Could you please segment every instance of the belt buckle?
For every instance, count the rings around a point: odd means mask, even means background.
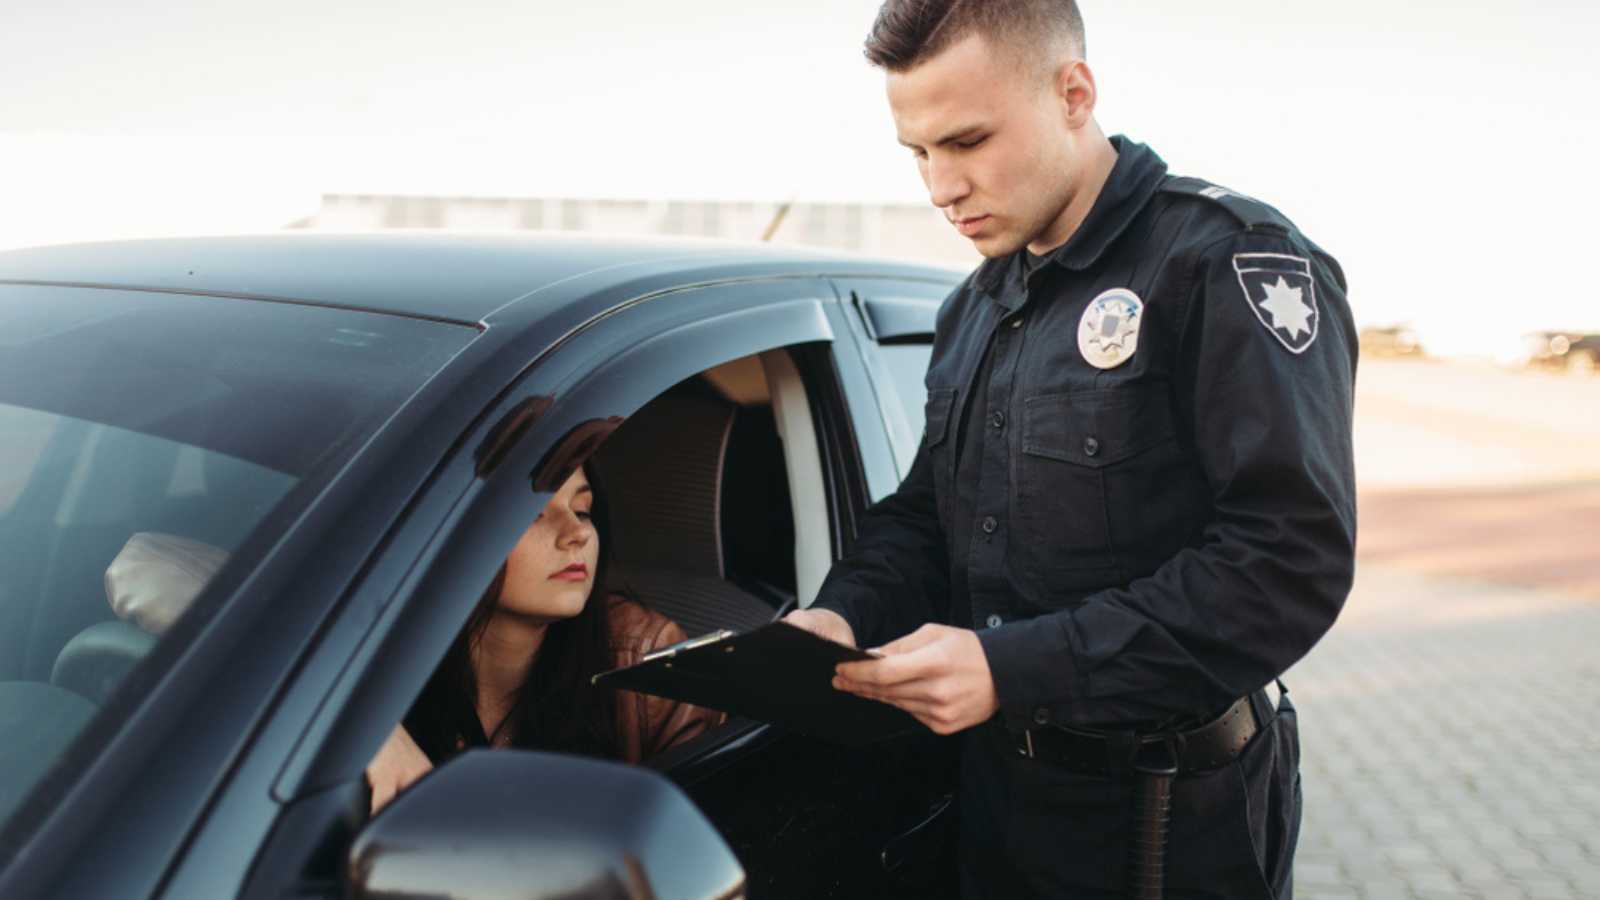
[[[1178,739],[1176,734],[1152,735],[1138,741],[1131,759],[1133,771],[1141,775],[1159,777],[1173,777],[1178,774],[1180,767],[1180,759],[1177,746]],[[1165,760],[1151,760],[1151,754],[1146,751],[1150,748],[1158,748],[1165,751]]]

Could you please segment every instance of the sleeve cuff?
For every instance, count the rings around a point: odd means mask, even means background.
[[[856,604],[851,602],[849,598],[836,594],[831,594],[826,597],[818,597],[807,609],[822,609],[838,614],[849,624],[858,646],[871,646],[871,643],[863,643],[866,638],[864,634],[865,630],[864,624],[856,614]]]
[[[1002,715],[1008,728],[1016,730],[1069,721],[1074,699],[1081,694],[1077,672],[1059,615],[1047,615],[1006,624],[977,632],[993,678]]]

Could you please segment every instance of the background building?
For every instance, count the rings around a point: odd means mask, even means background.
[[[615,199],[470,197],[370,194],[323,194],[318,214],[294,226],[341,231],[392,228],[433,228],[472,231],[550,230],[691,236],[758,241],[774,225],[771,241],[896,257],[965,269],[973,267],[981,258],[932,206],[921,204],[794,203]]]

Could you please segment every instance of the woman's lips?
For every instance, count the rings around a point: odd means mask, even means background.
[[[962,235],[969,237],[976,235],[991,218],[987,214],[983,216],[954,220],[954,223]]]
[[[552,580],[581,581],[588,579],[588,570],[586,566],[579,564],[574,564],[563,569],[549,576]]]

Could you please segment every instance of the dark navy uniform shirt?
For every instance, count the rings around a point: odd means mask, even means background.
[[[1307,652],[1340,611],[1353,577],[1355,494],[1351,437],[1356,338],[1340,266],[1272,207],[1197,179],[1173,177],[1149,148],[1118,137],[1116,166],[1084,223],[1069,241],[1030,266],[1025,251],[985,261],[941,306],[928,373],[927,431],[912,467],[899,489],[869,510],[849,555],[832,569],[816,603],[846,616],[863,646],[885,642],[932,620],[978,629],[1007,724],[1119,726],[1206,717],[1272,680]],[[1141,304],[1134,352],[1113,366],[1094,366],[1078,342],[1086,311],[1096,299],[1129,290]]]

